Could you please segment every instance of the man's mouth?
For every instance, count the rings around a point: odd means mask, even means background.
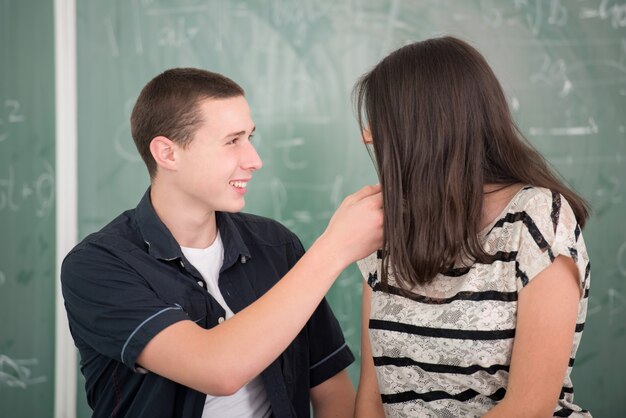
[[[232,181],[228,183],[236,188],[246,188],[248,182],[246,181]]]

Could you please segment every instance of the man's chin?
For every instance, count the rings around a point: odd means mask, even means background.
[[[240,212],[244,209],[245,205],[245,202],[239,205],[233,205],[227,208],[224,208],[220,211],[224,212],[231,213],[236,213]]]

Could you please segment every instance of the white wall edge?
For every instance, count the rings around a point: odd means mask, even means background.
[[[55,51],[55,103],[56,185],[56,270],[55,278],[56,282],[55,347],[55,404],[54,418],[76,418],[77,382],[77,355],[69,330],[60,287],[60,266],[65,255],[76,244],[78,235],[77,200],[77,112],[76,41],[76,0],[54,0]]]

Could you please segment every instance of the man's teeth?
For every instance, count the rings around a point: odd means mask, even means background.
[[[229,183],[235,187],[240,188],[245,188],[247,184],[247,182],[241,181],[234,181]]]

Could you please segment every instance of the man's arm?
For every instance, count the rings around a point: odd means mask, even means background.
[[[346,370],[344,369],[332,377],[309,390],[315,418],[342,418],[351,417],[354,411],[355,391]]]
[[[361,370],[355,409],[354,418],[380,418],[385,416],[383,408],[370,345],[368,324],[369,324],[372,289],[363,280],[362,322],[361,343]]]
[[[369,186],[346,198],[330,221],[327,229],[291,270],[271,289],[261,298],[225,322],[209,330],[200,327],[191,321],[182,321],[169,326],[151,339],[137,359],[137,363],[146,369],[201,392],[213,395],[229,395],[234,393],[262,371],[282,353],[304,326],[336,278],[350,263],[369,254],[382,244],[382,198],[379,186]]]

